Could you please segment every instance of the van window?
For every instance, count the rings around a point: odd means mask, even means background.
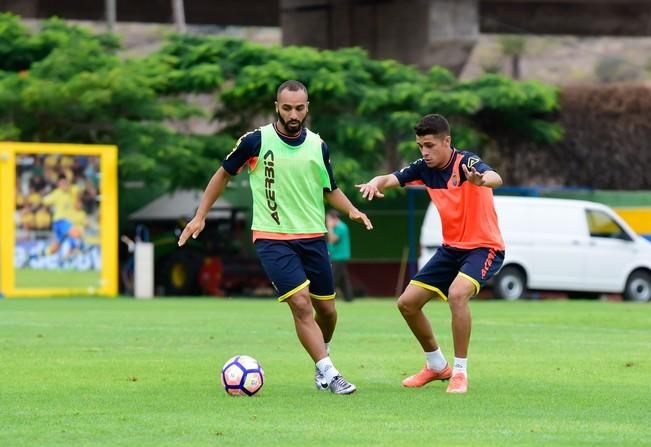
[[[590,232],[590,236],[595,237],[610,238],[614,239],[633,240],[613,218],[603,211],[591,210],[586,210],[586,215]]]

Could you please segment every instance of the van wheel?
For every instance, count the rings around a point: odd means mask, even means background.
[[[496,297],[511,301],[516,300],[524,296],[526,289],[526,280],[524,272],[520,268],[513,266],[507,266],[500,271],[495,278],[493,287]]]
[[[646,302],[651,300],[651,274],[648,272],[639,270],[632,273],[627,280],[623,295],[625,300],[629,301]]]

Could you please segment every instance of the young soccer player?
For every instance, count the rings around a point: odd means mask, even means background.
[[[493,201],[492,189],[502,184],[502,178],[474,153],[455,149],[451,145],[450,126],[442,115],[431,114],[423,117],[415,128],[416,140],[422,157],[401,170],[390,174],[376,177],[367,183],[357,185],[364,198],[383,197],[384,189],[411,184],[424,184],[441,217],[443,236],[443,245],[423,268],[416,274],[398,300],[398,308],[425,353],[426,363],[421,371],[401,382],[407,387],[420,387],[434,380],[450,380],[447,393],[466,393],[468,385],[467,359],[471,328],[470,298],[478,293],[481,287],[499,270],[504,258],[504,243],[499,229]],[[454,343],[454,365],[450,368],[435,338],[429,321],[422,310],[423,306],[434,297],[448,302],[452,317],[452,332]]]
[[[70,235],[69,233],[73,226],[70,220],[70,216],[75,209],[75,204],[79,195],[79,190],[77,186],[72,184],[65,174],[59,174],[57,180],[57,187],[42,199],[42,205],[53,206],[53,218],[52,231],[55,238],[50,245],[44,249],[42,255],[47,256],[58,252],[64,242]]]
[[[224,190],[229,180],[248,164],[253,201],[253,218],[252,225],[254,245],[264,268],[279,296],[278,301],[287,303],[292,313],[298,338],[315,363],[315,382],[317,389],[330,391],[336,394],[351,394],[357,387],[343,378],[329,357],[329,345],[335,329],[337,318],[332,272],[326,244],[324,197],[330,205],[370,230],[372,226],[366,215],[353,206],[347,197],[337,188],[330,164],[328,148],[319,136],[304,126],[309,106],[307,89],[301,82],[291,80],[279,85],[275,105],[277,121],[245,134],[209,182],[195,216],[186,226],[179,239],[180,247],[191,236],[195,239],[203,229],[207,212]]]

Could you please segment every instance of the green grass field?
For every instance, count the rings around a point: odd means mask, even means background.
[[[0,446],[308,446],[485,446],[522,445],[638,446],[651,444],[651,425],[648,419],[651,396],[651,305],[586,301],[473,301],[474,331],[469,365],[470,387],[468,395],[446,395],[444,383],[433,383],[421,389],[402,389],[400,379],[422,367],[423,356],[391,300],[364,300],[338,304],[340,320],[331,355],[337,366],[360,390],[351,397],[317,392],[313,386],[313,366],[296,339],[287,307],[272,300],[163,299],[140,301],[125,299],[0,300]],[[266,371],[266,383],[258,397],[230,398],[220,387],[217,374],[225,360],[236,354],[248,354],[260,359]],[[452,356],[448,309],[444,303],[432,303],[427,309],[447,357]]]
[[[81,289],[96,288],[100,286],[101,271],[95,271],[52,270],[39,269],[16,269],[16,288],[77,288]]]

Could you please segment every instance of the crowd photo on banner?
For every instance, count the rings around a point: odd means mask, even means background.
[[[99,272],[101,268],[101,253],[99,237],[99,156],[88,156],[49,154],[23,154],[17,156],[16,165],[15,255],[14,262],[17,273],[17,286],[21,283],[21,272],[30,279],[38,275],[37,271],[74,271]]]

